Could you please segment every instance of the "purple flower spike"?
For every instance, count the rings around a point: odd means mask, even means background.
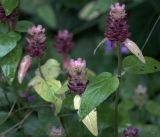
[[[130,127],[129,126],[126,130],[125,129],[123,133],[124,137],[139,137],[139,132],[138,128]]]
[[[74,45],[73,39],[73,35],[71,32],[70,34],[68,30],[63,30],[65,31],[59,31],[56,37],[56,42],[55,47],[58,53],[62,54],[65,55],[63,54],[68,54],[68,52],[69,52],[73,49]]]
[[[128,30],[128,23],[126,17],[125,4],[121,5],[118,3],[114,4],[116,5],[111,5],[111,8],[108,16],[107,27],[107,31],[105,33],[105,37],[111,41],[111,42],[116,43],[121,43],[125,41],[130,35],[129,31]]]
[[[45,44],[46,38],[45,33],[45,29],[41,27],[43,26],[39,25],[38,26],[34,26],[28,30],[28,33],[26,38],[27,44],[26,48],[25,49],[27,53],[28,54],[32,57],[36,57],[38,58],[43,56],[45,52],[46,48]]]
[[[87,71],[86,66],[86,61],[81,59],[82,58],[79,58],[76,60],[71,59],[70,62],[68,69],[68,86],[70,90],[78,95],[81,95],[85,90],[88,83],[87,74],[86,75]]]

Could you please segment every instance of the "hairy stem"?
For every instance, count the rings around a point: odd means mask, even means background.
[[[119,98],[120,86],[116,92],[115,103],[115,137],[118,137],[118,131],[119,123],[118,108],[118,104]],[[122,66],[122,58],[121,49],[120,45],[117,45],[117,49],[118,63],[118,74],[119,82],[121,80],[121,76]]]

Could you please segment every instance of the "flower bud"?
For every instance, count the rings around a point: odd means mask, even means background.
[[[64,133],[64,129],[61,127],[62,128],[57,128],[53,127],[50,132],[50,137],[62,137]]]
[[[147,92],[147,88],[142,85],[138,85],[134,92],[133,101],[134,99],[135,104],[141,108],[146,102],[148,97]]]
[[[20,84],[23,82],[24,78],[25,77],[28,70],[32,62],[32,58],[28,55],[24,56],[20,63],[20,66],[18,72],[18,80]]]
[[[86,75],[87,71],[86,66],[86,61],[81,59],[82,58],[79,58],[76,60],[71,59],[69,64],[68,71],[68,86],[71,91],[76,93],[77,95],[81,95],[85,90],[88,83],[87,74]]]
[[[39,25],[38,26],[34,26],[28,30],[28,33],[26,37],[27,45],[25,49],[27,54],[28,54],[32,57],[36,57],[38,58],[43,56],[45,52],[46,48],[45,43],[46,38],[45,33],[45,29],[41,27],[43,26]]]
[[[105,33],[105,38],[106,36],[108,40],[109,39],[112,43],[117,43],[115,42],[121,43],[125,41],[130,35],[129,31],[128,30],[128,23],[126,17],[125,4],[121,5],[118,3],[114,4],[116,5],[111,5],[110,11],[108,17],[107,27],[107,31]]]
[[[55,47],[58,53],[63,54],[68,54],[68,52],[69,52],[73,49],[74,45],[73,39],[73,35],[71,32],[70,34],[68,30],[63,30],[65,31],[59,31],[56,37],[56,42]]]
[[[128,127],[126,130],[125,129],[123,133],[124,137],[139,137],[139,130],[136,128],[132,127]]]

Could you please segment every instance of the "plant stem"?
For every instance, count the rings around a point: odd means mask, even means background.
[[[50,87],[47,82],[45,78],[41,69],[40,60],[40,58],[38,62],[38,67],[40,75],[48,87],[50,91],[51,91]],[[59,119],[63,128],[65,129],[64,126],[63,118],[61,117],[59,117]]]
[[[115,104],[115,137],[118,137],[118,128],[119,124],[118,109],[118,103],[119,99],[120,85],[117,91],[116,90]],[[117,45],[117,50],[118,64],[118,75],[119,81],[121,81],[121,77],[122,67],[122,58],[121,49],[120,45]]]
[[[40,58],[38,61],[38,67],[40,75],[44,81],[46,81],[41,69]]]
[[[0,136],[4,136],[10,132],[15,129],[17,129],[21,128],[22,125],[25,121],[32,113],[34,111],[30,111],[29,113],[25,115],[25,116],[22,120],[11,127],[5,131],[1,133],[0,132]]]

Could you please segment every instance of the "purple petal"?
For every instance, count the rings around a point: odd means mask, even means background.
[[[27,99],[28,102],[33,102],[35,99],[35,97],[33,96],[28,96]]]
[[[20,97],[25,98],[29,95],[25,92],[21,92],[20,94],[19,92]]]
[[[122,54],[128,54],[129,52],[129,50],[124,46],[122,46],[121,49]]]
[[[111,52],[113,48],[112,47],[112,42],[111,41],[107,39],[105,45],[106,45],[105,48],[106,53],[107,52]]]

